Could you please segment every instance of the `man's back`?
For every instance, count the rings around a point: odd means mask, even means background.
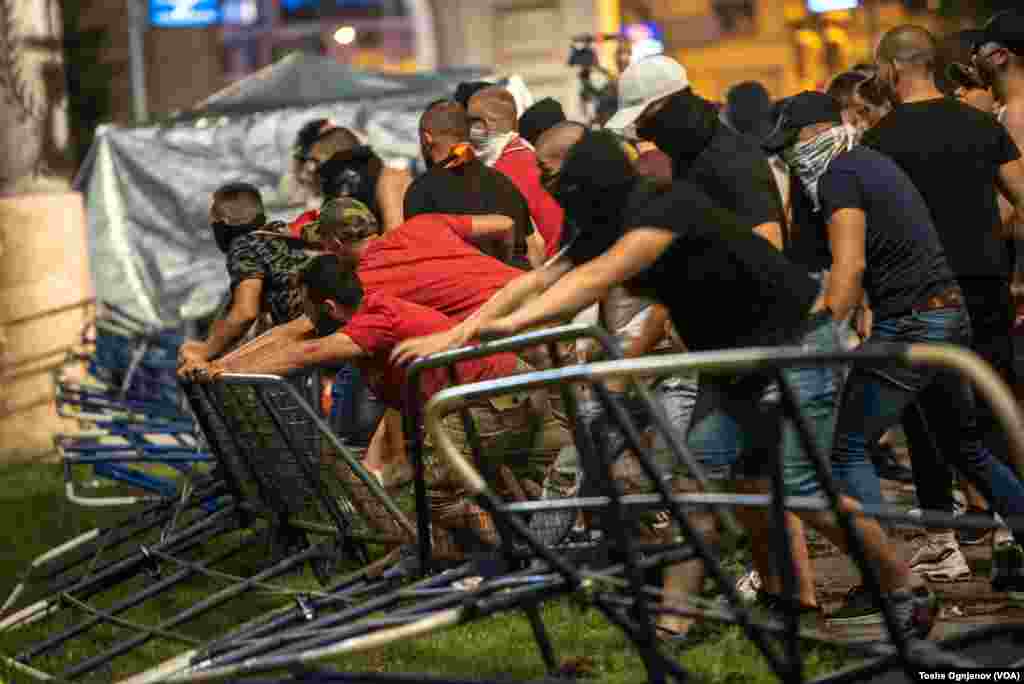
[[[456,320],[464,320],[506,284],[524,273],[483,253],[468,241],[472,229],[470,217],[435,214],[423,214],[407,221],[399,227],[372,241],[366,248],[359,262],[358,274],[367,292],[380,292],[434,309]]]
[[[406,383],[405,368],[392,362],[390,355],[395,346],[408,339],[445,331],[454,325],[455,321],[436,310],[377,291],[367,293],[357,312],[340,331],[352,339],[368,356],[360,365],[367,372],[369,384],[383,400],[396,407],[402,407],[402,391]],[[460,383],[478,382],[509,375],[516,369],[516,356],[506,353],[484,358],[460,362],[456,368]],[[427,370],[421,380],[422,400],[426,400],[449,384],[445,368]]]
[[[1004,129],[993,116],[950,98],[943,98],[899,105],[864,137],[864,143],[894,160],[906,172],[923,196],[930,210],[951,266],[958,277],[1007,277],[1010,267],[1010,256],[1006,245],[996,237],[999,224],[996,183],[999,167],[1021,156],[1019,151]]]
[[[424,214],[462,214],[475,215],[496,214],[511,217],[514,222],[512,234],[506,238],[489,240],[479,246],[483,252],[506,263],[525,269],[531,267],[526,258],[526,236],[533,230],[528,204],[514,184],[503,174],[474,159],[453,168],[435,166],[415,180],[406,193],[404,203],[404,215],[408,219]]]

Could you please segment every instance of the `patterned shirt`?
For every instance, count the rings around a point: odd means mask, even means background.
[[[303,314],[301,297],[298,289],[292,286],[292,277],[312,258],[301,248],[283,236],[279,238],[270,236],[261,230],[261,234],[246,234],[232,241],[227,254],[227,265],[232,291],[244,280],[259,278],[264,281],[261,296],[261,313],[269,313],[275,326],[289,322]]]

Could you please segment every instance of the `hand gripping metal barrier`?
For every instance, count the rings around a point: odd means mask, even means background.
[[[622,353],[616,340],[601,326],[570,324],[540,330],[438,354],[416,361],[408,369],[403,420],[404,432],[410,444],[410,456],[414,469],[414,485],[417,510],[419,562],[424,573],[429,573],[432,561],[429,517],[422,512],[429,511],[426,493],[422,409],[419,390],[425,371],[445,367],[453,385],[459,385],[455,369],[458,362],[481,358],[505,352],[519,352],[540,347],[544,347],[553,366],[562,366],[562,357],[558,344],[588,339],[595,341],[608,359],[622,359]],[[598,490],[603,476],[594,457],[596,445],[580,419],[577,398],[567,383],[558,387],[582,466],[580,494],[584,495]],[[674,432],[665,429],[669,424],[669,418],[644,382],[631,382],[631,389],[641,398],[654,421],[660,425],[686,464],[695,466],[695,461]],[[459,414],[470,447],[476,456],[477,464],[484,463],[480,439],[469,411],[463,410]],[[536,502],[522,504],[519,510],[543,515],[545,508],[551,512],[562,511],[561,520],[573,521],[573,511]],[[721,513],[727,529],[736,534],[738,527],[730,512],[722,508]],[[704,492],[708,487],[708,481],[698,469],[694,468],[698,489]],[[555,543],[563,538],[564,534],[549,534],[548,543]]]
[[[370,633],[388,627],[412,628],[429,599],[449,608],[472,599],[476,616],[518,607],[524,609],[541,642],[546,644],[541,650],[550,670],[556,670],[553,653],[541,628],[539,616],[526,599],[539,591],[550,592],[549,578],[523,569],[529,557],[506,554],[473,556],[473,561],[431,576],[431,564],[406,556],[396,562],[386,557],[302,606],[274,613],[265,620],[252,622],[203,647],[173,659],[132,682],[218,678],[222,672],[258,671],[262,662],[313,662],[346,634]],[[214,385],[186,385],[186,393],[212,451],[225,466],[224,475],[241,500],[272,511],[282,505],[272,497],[287,476],[262,477],[247,448],[238,444],[238,431],[222,416],[228,399],[215,393]],[[409,388],[415,387],[423,371],[508,350],[547,345],[554,356],[556,343],[583,338],[597,339],[611,357],[619,354],[614,342],[602,329],[586,326],[567,326],[521,336],[476,348],[457,350],[417,364],[410,372]],[[472,591],[453,584],[469,576],[488,578]],[[429,506],[420,504],[416,514],[421,529],[430,527]],[[418,425],[419,406],[414,403],[405,416],[413,425]],[[565,399],[569,412],[575,416],[575,397],[566,389]],[[385,609],[390,613],[384,622],[376,622],[368,616]],[[414,439],[414,457],[422,463],[422,442]],[[429,536],[421,535],[429,543],[418,546],[417,556],[430,553]],[[515,586],[514,600],[496,598]],[[413,586],[407,586],[410,577],[427,576]],[[230,376],[224,382],[244,382]]]
[[[652,618],[658,611],[673,612],[651,604],[660,594],[644,583],[644,569],[699,557],[732,607],[728,611],[692,609],[681,613],[739,623],[781,679],[790,683],[804,680],[796,611],[788,611],[782,631],[785,655],[779,656],[766,637],[771,630],[756,625],[738,597],[732,577],[722,569],[713,552],[687,521],[686,510],[714,505],[768,507],[772,513],[784,595],[795,596],[796,581],[784,519],[785,510],[830,511],[837,515],[867,588],[880,603],[893,646],[876,648],[909,675],[923,666],[972,665],[968,660],[905,638],[898,629],[890,606],[882,598],[877,570],[867,562],[864,547],[852,524],[853,514],[839,508],[838,489],[799,409],[793,392],[780,369],[813,364],[850,364],[878,366],[896,363],[928,365],[959,373],[975,384],[983,400],[988,402],[1010,439],[1013,462],[1018,474],[1024,474],[1024,423],[1014,397],[990,368],[971,352],[950,346],[928,345],[895,346],[849,353],[809,354],[798,349],[754,349],[642,358],[557,369],[448,389],[437,394],[426,407],[426,424],[436,446],[482,507],[497,518],[562,578],[566,590],[583,593],[611,622],[622,628],[641,655],[651,682],[686,679],[687,673],[659,649]],[[657,491],[657,497],[623,497],[611,488],[609,497],[582,504],[608,508],[611,515],[605,518],[625,557],[623,578],[581,568],[542,543],[510,510],[476,468],[462,454],[443,424],[444,416],[482,399],[506,393],[576,383],[591,383],[625,433],[628,442]],[[603,382],[609,379],[697,371],[703,374],[755,372],[773,370],[781,392],[783,407],[796,424],[805,452],[811,456],[828,501],[784,498],[780,458],[773,466],[771,496],[673,494],[622,408],[611,401]],[[653,505],[666,508],[688,542],[688,553],[677,549],[641,558],[632,553],[626,517],[630,507]],[[957,528],[972,522],[932,513],[921,520],[881,507],[865,507],[863,514],[889,520]],[[1013,529],[1024,530],[1024,521],[1006,521]],[[611,459],[606,457],[606,479],[612,480]],[[680,460],[684,457],[676,444],[670,444]]]

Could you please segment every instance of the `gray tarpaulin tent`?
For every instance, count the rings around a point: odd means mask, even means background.
[[[289,167],[290,150],[298,129],[310,119],[323,117],[365,133],[369,144],[390,161],[418,159],[418,116],[429,101],[450,95],[459,81],[479,79],[486,71],[471,69],[413,75],[370,74],[354,71],[328,58],[292,55],[210,97],[193,109],[161,125],[125,128],[109,126],[100,130],[74,185],[86,195],[91,266],[97,296],[156,324],[172,325],[213,313],[229,284],[222,259],[208,227],[208,201],[214,188],[232,180],[249,181],[261,188],[273,218],[291,218],[301,208],[284,206],[280,180]]]

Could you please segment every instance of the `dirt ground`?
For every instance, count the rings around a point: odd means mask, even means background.
[[[980,545],[961,547],[974,573],[968,580],[954,583],[929,583],[941,600],[941,608],[939,619],[931,635],[933,639],[949,638],[961,631],[982,625],[1003,622],[1024,622],[1024,601],[1013,601],[1007,593],[993,593],[990,582],[991,545],[987,542]],[[837,608],[849,590],[860,582],[860,576],[851,560],[826,541],[812,537],[810,543],[819,599],[826,613]],[[908,561],[925,540],[923,528],[900,527],[892,536]],[[912,486],[883,480],[883,492],[888,500],[906,504],[908,509],[914,507]],[[860,627],[843,634],[836,634],[837,638],[855,640],[872,640],[881,638],[881,626],[865,628]],[[902,461],[906,458],[906,453],[896,449]]]

